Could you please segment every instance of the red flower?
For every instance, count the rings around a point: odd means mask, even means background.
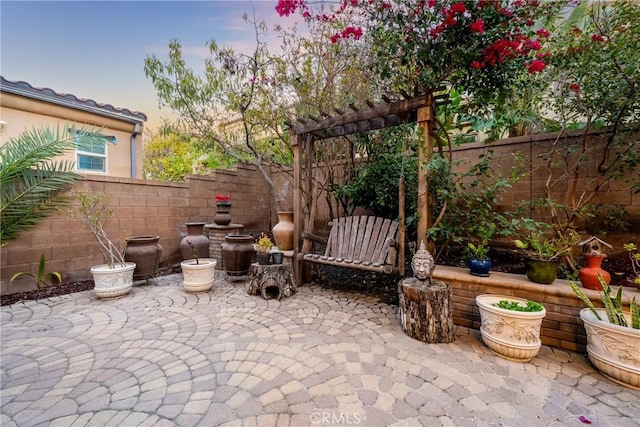
[[[550,36],[550,32],[547,30],[543,28],[542,28],[538,30],[537,29],[536,33],[539,37],[543,38],[547,38]]]
[[[436,0],[429,0],[428,5],[429,8],[432,8],[436,6]]]
[[[456,22],[457,22],[453,14],[448,14],[444,22],[447,26],[455,26]]]
[[[534,21],[530,19],[526,21],[525,24],[525,25],[530,27],[534,25]]]
[[[451,6],[450,13],[455,14],[464,14],[464,13],[466,10],[465,6],[463,2],[459,2],[455,3]]]
[[[536,59],[537,60],[534,60],[528,64],[528,72],[532,74],[541,72],[545,69],[546,65],[544,61]]]
[[[484,23],[482,19],[477,19],[477,20],[473,22],[470,26],[471,32],[476,33],[482,34],[484,31]]]
[[[471,67],[475,69],[477,69],[482,68],[483,64],[478,61],[475,61],[475,60],[471,63]]]
[[[230,196],[226,195],[215,195],[216,203],[227,202],[230,200]]]
[[[580,85],[576,83],[571,83],[573,84],[569,84],[568,89],[576,93],[580,93]]]
[[[341,37],[347,39],[345,38],[353,37],[354,41],[360,39],[363,34],[363,30],[361,28],[357,28],[352,26],[348,26],[342,31],[341,36]]]
[[[330,40],[333,44],[337,43],[338,39],[340,38],[340,34],[338,33],[337,33],[330,36]]]
[[[593,34],[591,38],[593,42],[604,42],[604,40],[605,40],[603,36],[598,34]]]

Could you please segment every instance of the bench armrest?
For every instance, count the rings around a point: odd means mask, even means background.
[[[327,245],[328,241],[327,239],[321,237],[305,231],[305,232],[302,233],[302,238],[310,240],[316,243],[322,244],[323,245]]]

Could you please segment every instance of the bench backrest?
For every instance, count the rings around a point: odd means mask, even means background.
[[[357,260],[373,264],[385,264],[389,251],[389,240],[395,241],[399,225],[397,221],[371,216],[351,216],[334,219],[331,224],[331,228],[324,256],[347,260]]]

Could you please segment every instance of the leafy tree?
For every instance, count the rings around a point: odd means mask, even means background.
[[[589,214],[600,193],[614,180],[623,180],[640,192],[640,148],[638,140],[638,128],[640,121],[640,3],[629,1],[604,2],[583,2],[567,20],[553,41],[552,54],[549,61],[553,86],[549,98],[561,130],[559,136],[548,148],[544,156],[548,177],[545,188],[545,197],[535,202],[550,211],[554,224],[562,230],[573,226],[577,220]],[[566,148],[564,144],[567,130],[576,127],[584,129],[579,140]],[[604,144],[595,145],[589,132],[596,127],[603,127]],[[583,180],[589,164],[595,165],[597,176],[590,180]],[[564,192],[561,198],[553,195]]]
[[[0,197],[0,245],[4,246],[8,240],[17,238],[21,232],[28,230],[53,213],[69,199],[62,194],[82,175],[74,173],[74,163],[67,161],[56,161],[55,158],[74,148],[76,132],[75,127],[65,127],[55,130],[34,128],[26,130],[16,138],[12,138],[4,145],[0,147],[0,180],[1,184]],[[89,140],[95,138],[98,143],[103,141],[92,133],[84,132]]]

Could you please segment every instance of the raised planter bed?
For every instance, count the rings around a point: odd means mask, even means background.
[[[475,329],[480,329],[480,314],[474,298],[481,294],[492,294],[514,296],[539,302],[546,308],[547,314],[543,321],[540,337],[543,345],[581,352],[586,352],[586,333],[578,312],[585,307],[570,288],[567,281],[559,279],[548,286],[531,282],[523,275],[496,272],[492,272],[490,277],[479,277],[470,275],[467,269],[437,265],[432,277],[448,283],[452,286],[453,318],[455,324]],[[626,286],[623,290],[623,303],[628,311],[631,298],[635,295],[637,300],[640,299],[640,291]],[[600,292],[585,289],[585,292],[597,306],[602,306]]]

